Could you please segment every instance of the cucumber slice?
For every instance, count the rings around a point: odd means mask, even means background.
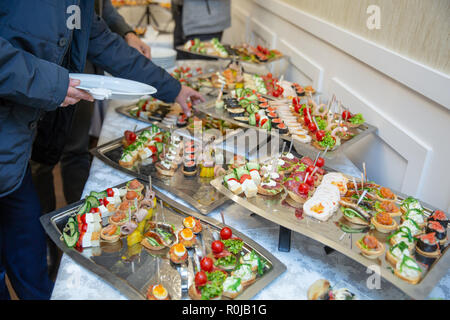
[[[249,172],[245,166],[241,166],[243,167],[239,167],[234,169],[235,173],[236,177],[237,175],[238,180],[243,176],[241,175],[248,174],[249,176]]]
[[[88,202],[90,204],[91,208],[95,208],[99,206],[100,204],[99,200],[95,197],[93,196],[89,196],[86,198],[86,202]]]
[[[89,196],[92,196],[98,199],[103,199],[107,197],[108,196],[106,191],[100,192],[98,192],[92,191]]]
[[[91,209],[91,204],[87,201],[85,201],[80,207],[77,213],[77,214],[81,214],[81,215],[86,213],[90,211]]]

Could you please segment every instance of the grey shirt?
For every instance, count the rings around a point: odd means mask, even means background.
[[[183,5],[182,22],[184,35],[187,36],[199,34],[204,34],[215,33],[223,31],[231,25],[230,0],[184,0]]]

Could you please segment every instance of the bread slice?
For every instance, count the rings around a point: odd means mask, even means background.
[[[407,277],[403,275],[396,269],[395,268],[394,273],[395,275],[401,279],[409,283],[414,285],[418,283],[421,279],[421,275],[422,273],[420,272],[417,277],[413,278]]]
[[[279,194],[283,189],[284,188],[280,188],[278,191],[277,189],[277,193],[274,193],[270,192],[266,189],[262,187],[260,186],[262,185],[258,185],[257,187],[258,189],[258,193],[265,196],[274,196]],[[274,190],[273,188],[272,190]]]
[[[391,221],[394,222],[390,225],[389,226],[379,223],[376,219],[376,217],[372,217],[371,222],[379,232],[384,233],[389,233],[397,229],[398,227],[398,225],[396,221],[394,220]]]
[[[194,300],[201,300],[202,296],[200,295],[202,294],[198,292],[195,286],[195,284],[193,284],[189,287],[188,292],[188,293],[191,299]]]
[[[166,176],[174,176],[175,172],[175,170],[173,168],[169,169],[162,168],[159,166],[155,166],[157,171],[158,172],[163,175]]]
[[[145,237],[141,242],[140,244],[146,248],[150,250],[158,251],[167,248],[163,245],[159,246],[153,246]]]

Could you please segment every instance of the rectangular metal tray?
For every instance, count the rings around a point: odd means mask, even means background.
[[[101,247],[84,249],[81,253],[73,249],[68,248],[60,239],[62,230],[71,214],[75,213],[84,201],[80,201],[64,208],[42,216],[40,220],[46,232],[60,249],[78,263],[107,281],[129,299],[144,300],[148,286],[157,283],[157,263],[160,267],[161,281],[166,287],[173,299],[187,299],[186,289],[193,283],[194,275],[193,249],[189,249],[189,266],[183,270],[173,267],[166,256],[168,249],[163,250],[160,254],[151,253],[138,244],[128,248],[125,238],[115,244],[102,243]],[[225,226],[216,220],[199,214],[176,202],[159,191],[155,190],[158,201],[157,211],[161,212],[161,200],[164,207],[164,223],[172,224],[178,229],[182,228],[182,218],[192,216],[201,221],[204,230],[200,236],[207,245],[213,240],[213,234],[218,232]],[[244,290],[236,299],[243,300],[252,298],[286,270],[286,266],[270,253],[258,244],[241,233],[231,228],[234,235],[241,238],[244,242],[244,253],[253,250],[266,261],[266,271],[262,276],[258,276],[256,282]],[[116,187],[120,188],[126,185],[125,183]],[[163,217],[158,212],[157,217]],[[209,249],[209,245],[204,246]]]
[[[379,267],[381,276],[411,297],[415,299],[425,299],[439,281],[446,273],[450,264],[450,254],[447,245],[439,259],[424,259],[428,265],[420,282],[415,285],[410,284],[402,280],[393,274],[392,269],[389,264],[384,258],[373,260],[367,258],[360,254],[360,250],[356,247],[355,242],[363,237],[364,233],[345,234],[338,226],[337,223],[346,221],[340,212],[336,213],[326,222],[321,222],[305,215],[302,220],[296,217],[296,209],[285,205],[286,191],[274,197],[268,197],[260,195],[250,199],[240,196],[235,195],[224,186],[222,178],[217,178],[210,182],[216,189],[238,204],[251,211],[263,217],[288,229],[302,234],[308,237],[336,250],[367,267],[375,266]],[[375,231],[377,239],[386,242],[387,235]],[[429,214],[435,210],[433,207],[421,202],[427,213]],[[407,196],[401,193],[392,191],[397,194],[400,200],[404,200]],[[386,244],[386,250],[389,250],[389,244]],[[359,182],[360,178],[355,180]]]
[[[135,168],[127,169],[119,165],[118,160],[120,159],[123,149],[121,139],[120,138],[90,150],[93,155],[108,165],[120,171],[140,179],[148,182],[150,174],[152,178],[152,184],[158,188],[163,189],[179,197],[191,205],[201,213],[206,215],[219,206],[228,201],[227,197],[223,195],[210,185],[211,179],[205,178],[201,178],[197,175],[192,177],[186,177],[182,172],[181,165],[177,170],[174,176],[170,177],[163,176],[157,172],[153,164],[142,166],[140,165]],[[137,131],[139,133],[147,128]]]
[[[293,147],[298,153],[308,157],[315,158],[319,151],[320,151],[310,144],[306,144],[299,142],[289,134],[278,134],[275,129],[268,133],[266,130],[237,121],[232,118],[224,108],[220,109],[215,108],[215,101],[207,101],[207,102],[194,106],[195,109],[212,117],[224,120],[244,128],[250,128],[264,132],[272,136],[278,137],[286,141],[293,142]],[[367,123],[365,123],[357,129],[359,133],[354,137],[347,141],[343,141],[341,145],[335,150],[331,151],[327,151],[326,155],[321,157],[328,159],[332,159],[341,154],[347,149],[362,139],[376,132],[377,128]],[[266,99],[276,100],[276,98],[265,96]]]
[[[233,59],[241,61],[246,63],[258,65],[268,65],[272,63],[286,58],[285,54],[269,61],[263,62],[255,62],[241,59],[239,55],[229,55],[227,58],[218,56],[199,53],[194,52],[184,49],[184,45],[180,45],[176,47],[176,50],[187,53],[199,56],[218,59],[223,60],[233,60]],[[228,53],[230,53],[228,49]]]

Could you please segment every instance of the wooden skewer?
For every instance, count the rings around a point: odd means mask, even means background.
[[[222,222],[225,226],[226,224],[225,225],[225,220],[224,216],[223,211],[220,211]]]
[[[365,162],[363,162],[363,166],[364,176],[364,181],[367,181],[366,168]]]

